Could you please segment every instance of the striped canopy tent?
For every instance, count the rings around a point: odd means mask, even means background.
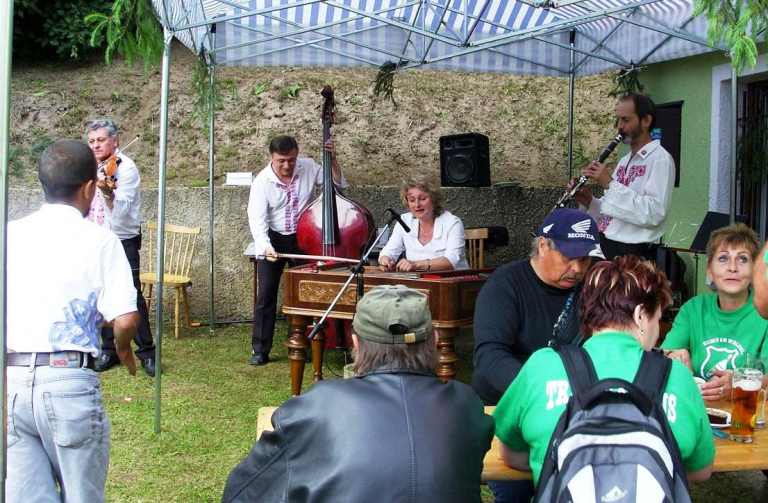
[[[388,61],[396,62],[402,69],[424,66],[431,69],[510,73],[551,76],[580,76],[683,57],[713,50],[706,38],[707,22],[702,18],[693,18],[693,0],[565,0],[561,1],[447,0],[253,0],[249,2],[182,0],[153,0],[164,26],[195,53],[206,52],[216,64],[244,66],[379,66]],[[210,32],[215,22],[215,36]]]

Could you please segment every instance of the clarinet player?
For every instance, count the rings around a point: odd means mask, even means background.
[[[595,161],[582,171],[583,175],[593,180],[605,190],[601,198],[594,197],[588,189],[579,190],[573,197],[597,222],[600,233],[600,243],[607,261],[619,255],[634,255],[653,260],[654,245],[666,232],[675,176],[675,166],[673,158],[661,145],[659,140],[652,140],[651,133],[656,121],[655,104],[646,94],[632,93],[621,98],[615,108],[616,125],[623,137],[622,143],[630,145],[630,152],[620,160],[612,176],[602,162]],[[573,188],[579,180],[574,177],[568,187]]]

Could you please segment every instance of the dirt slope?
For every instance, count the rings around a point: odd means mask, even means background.
[[[374,105],[372,91],[376,69],[292,68],[219,68],[216,73],[223,85],[224,105],[216,114],[216,183],[223,183],[226,171],[258,171],[267,161],[266,144],[277,134],[295,134],[304,154],[318,158],[322,134],[319,91],[326,82],[334,86],[338,108],[333,134],[337,141],[340,160],[352,185],[396,185],[409,172],[429,172],[439,176],[439,136],[474,131],[490,136],[492,182],[517,181],[527,186],[563,186],[566,177],[567,79],[434,71],[411,71],[395,76],[397,108],[387,101]],[[140,67],[128,68],[118,61],[108,68],[100,60],[87,63],[35,66],[27,64],[12,68],[11,186],[36,186],[36,159],[48,143],[59,138],[81,138],[87,121],[102,115],[117,121],[124,144],[139,132],[143,137],[126,152],[141,166],[145,186],[157,186],[160,86],[160,69],[144,74]],[[196,56],[181,45],[173,45],[168,134],[168,185],[173,186],[207,186],[208,172],[208,138],[206,125],[191,116],[196,96],[189,88]],[[575,163],[578,167],[597,155],[613,136],[613,99],[606,97],[611,87],[610,76],[603,75],[576,80]]]

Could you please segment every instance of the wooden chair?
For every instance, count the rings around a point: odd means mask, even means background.
[[[473,229],[465,229],[465,242],[467,250],[467,258],[470,269],[478,269],[484,267],[484,243],[487,238],[488,240],[489,228],[475,228]]]
[[[175,302],[174,335],[178,340],[179,334],[180,298],[183,298],[183,305],[186,324],[190,326],[187,287],[191,282],[189,271],[194,255],[197,238],[201,231],[200,227],[187,227],[165,224],[164,257],[164,270],[163,279],[164,287],[172,287],[174,291]],[[153,287],[157,282],[157,276],[155,268],[156,255],[157,223],[151,222],[147,224],[149,231],[149,239],[148,260],[149,272],[141,273],[140,278],[142,294],[148,284],[148,294],[145,294],[148,310],[151,304]]]

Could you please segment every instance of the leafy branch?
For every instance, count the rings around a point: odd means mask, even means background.
[[[193,118],[200,118],[207,127],[208,119],[215,109],[219,108],[223,105],[223,100],[218,79],[214,78],[214,85],[211,89],[211,67],[209,64],[205,53],[201,52],[198,57],[197,62],[190,84],[190,89],[196,92],[197,98],[193,110]]]
[[[768,0],[695,0],[695,16],[705,15],[708,22],[708,37],[710,44],[715,45],[724,42],[731,54],[731,64],[740,74],[746,65],[753,69],[757,63],[758,50],[755,40],[758,34],[768,29]],[[751,27],[751,35],[747,32]]]
[[[145,69],[158,64],[162,56],[164,47],[163,33],[155,14],[150,0],[115,0],[109,14],[94,12],[85,17],[86,23],[95,25],[91,33],[91,45],[96,45],[105,36],[107,43],[105,58],[108,65],[115,50],[124,57],[128,65],[132,65],[133,61],[137,59],[143,60]]]
[[[608,96],[615,98],[624,96],[630,93],[644,91],[644,86],[640,83],[639,76],[640,68],[633,66],[621,70],[613,77],[614,89],[608,93]]]
[[[394,74],[400,67],[404,65],[404,61],[397,64],[391,61],[387,61],[379,67],[379,71],[374,80],[374,97],[376,101],[382,98],[389,98],[392,102],[394,108],[397,108],[397,104],[393,96],[394,88]]]

